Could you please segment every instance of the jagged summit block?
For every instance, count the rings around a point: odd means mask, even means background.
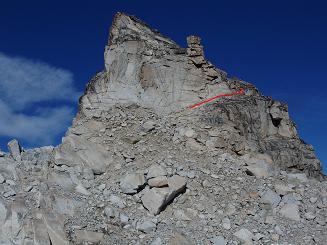
[[[158,113],[167,114],[181,109],[192,103],[196,103],[199,99],[214,95],[221,92],[229,92],[230,88],[222,80],[221,72],[213,67],[210,63],[205,61],[203,57],[191,55],[193,60],[200,59],[194,64],[189,57],[185,49],[181,48],[174,42],[155,31],[142,22],[135,18],[124,14],[118,13],[115,18],[110,31],[110,38],[105,53],[105,70],[97,75],[96,79],[89,84],[86,94],[82,99],[82,111],[86,114],[90,114],[104,110],[113,105],[119,103],[136,103],[142,106],[155,109]],[[198,47],[191,47],[190,49],[194,50]],[[195,64],[202,66],[198,69]]]
[[[80,100],[80,110],[77,118],[82,117],[100,117],[115,105],[136,104],[140,106],[154,110],[158,115],[164,116],[168,114],[173,115],[177,112],[183,111],[188,106],[218,94],[235,92],[242,88],[246,89],[246,94],[219,100],[219,103],[211,103],[194,111],[193,120],[196,113],[200,113],[200,120],[213,125],[219,137],[214,137],[206,143],[208,147],[230,149],[238,155],[242,155],[252,152],[259,152],[269,154],[272,158],[274,163],[285,169],[293,169],[304,170],[315,177],[321,173],[320,162],[316,159],[312,147],[303,143],[297,134],[295,124],[290,120],[287,106],[270,98],[262,96],[254,86],[243,81],[228,78],[226,73],[215,67],[205,59],[201,39],[195,35],[187,37],[188,47],[185,49],[136,18],[119,12],[115,17],[110,30],[110,37],[104,53],[105,70],[97,74],[89,83],[85,93]]]

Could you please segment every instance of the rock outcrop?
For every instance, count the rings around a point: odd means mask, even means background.
[[[210,147],[230,150],[241,156],[253,152],[269,154],[276,165],[286,170],[298,169],[303,170],[313,177],[318,177],[321,172],[320,162],[316,158],[312,146],[304,143],[298,136],[294,122],[289,117],[287,105],[261,95],[254,86],[243,81],[228,78],[226,73],[214,67],[204,56],[203,48],[200,43],[200,37],[191,36],[187,38],[188,47],[186,50],[180,47],[170,39],[163,36],[134,17],[118,13],[110,30],[110,37],[105,54],[105,70],[94,77],[88,85],[85,93],[80,100],[80,108],[79,117],[100,117],[107,112],[109,107],[119,104],[129,104],[134,103],[140,106],[153,109],[158,115],[177,115],[184,112],[186,107],[207,98],[223,93],[230,93],[241,88],[247,89],[245,95],[220,100],[216,103],[212,103],[192,112],[189,120],[199,120],[212,126],[216,134],[205,143]]]
[[[200,38],[192,35],[187,38],[187,48],[183,48],[136,18],[119,12],[115,17],[110,30],[110,38],[105,50],[105,69],[92,78],[79,102],[79,110],[71,128],[67,132],[60,146],[25,150],[14,139],[8,145],[11,154],[0,152],[0,244],[241,244],[324,244],[327,239],[327,182],[321,172],[321,167],[312,147],[299,138],[295,125],[289,117],[287,105],[262,95],[254,86],[241,80],[231,79],[222,71],[206,60]],[[203,100],[222,93],[230,94],[241,89],[246,92],[216,100],[194,109],[188,107]]]

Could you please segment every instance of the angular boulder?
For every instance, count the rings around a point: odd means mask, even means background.
[[[169,178],[168,179],[168,187],[158,188],[155,187],[145,192],[141,199],[144,206],[150,213],[156,215],[160,213],[165,207],[168,203],[172,201],[176,196],[185,190],[186,186],[186,182],[185,178],[182,177],[177,175],[175,175]]]
[[[293,203],[288,203],[290,204],[285,204],[280,210],[280,214],[285,217],[292,220],[296,221],[300,221],[301,219],[299,213],[299,209],[298,205],[297,205]]]
[[[19,143],[16,139],[14,139],[9,142],[8,143],[8,149],[12,157],[15,161],[20,161],[22,160],[21,155],[22,149]]]
[[[101,145],[90,141],[83,137],[72,134],[64,138],[63,143],[59,147],[55,149],[54,158],[56,165],[62,165],[73,166],[80,165],[86,168],[92,169],[95,174],[101,174],[105,172],[107,168],[113,161],[111,154]]]
[[[135,173],[137,174],[128,174],[124,176],[120,183],[120,187],[123,193],[128,194],[134,194],[138,192],[140,188],[142,188],[145,184],[146,183],[144,175],[140,173]]]

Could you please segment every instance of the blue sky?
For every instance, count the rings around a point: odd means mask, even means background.
[[[279,0],[271,1],[175,1],[134,1],[101,1],[32,1],[5,0],[1,2],[0,17],[0,148],[6,151],[6,142],[13,137],[20,139],[25,147],[39,146],[45,144],[58,144],[76,112],[78,96],[82,93],[87,82],[95,73],[103,69],[103,53],[113,15],[119,10],[135,15],[174,40],[182,46],[186,46],[186,36],[192,34],[201,36],[207,58],[220,68],[235,76],[252,83],[264,94],[288,103],[291,116],[298,126],[298,130],[302,138],[313,145],[321,161],[327,163],[326,143],[327,129],[327,96],[326,73],[327,63],[327,16],[325,12],[327,5],[324,1],[283,1]]]

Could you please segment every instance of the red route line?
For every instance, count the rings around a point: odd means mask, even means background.
[[[212,97],[200,102],[193,105],[187,107],[187,108],[192,109],[196,108],[202,105],[210,102],[219,98],[223,97],[227,97],[237,95],[241,95],[245,93],[243,92],[245,92],[243,88],[242,87],[239,91],[231,93],[225,94],[215,95],[217,96]]]

